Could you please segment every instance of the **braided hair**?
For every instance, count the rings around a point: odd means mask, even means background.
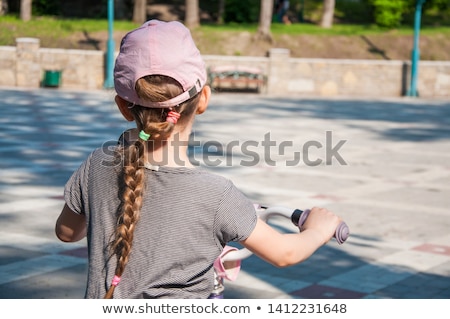
[[[122,164],[122,169],[119,178],[119,195],[121,202],[117,211],[117,224],[110,244],[111,254],[117,256],[117,261],[114,278],[104,297],[106,299],[113,298],[115,288],[118,284],[128,262],[131,254],[135,228],[140,216],[143,200],[143,195],[145,187],[145,155],[150,143],[166,141],[176,125],[183,125],[189,121],[195,112],[200,96],[198,95],[172,109],[181,116],[178,122],[168,120],[170,109],[150,108],[137,105],[130,105],[130,110],[135,120],[138,130],[144,133],[134,143],[118,147],[116,153]],[[182,93],[182,88],[179,83],[170,77],[158,75],[152,75],[139,79],[136,84],[136,91],[139,97],[154,102],[165,101]]]

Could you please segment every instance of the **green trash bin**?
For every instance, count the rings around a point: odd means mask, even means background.
[[[58,87],[60,86],[61,78],[61,72],[63,71],[57,70],[46,70],[44,76],[43,86],[46,87]]]

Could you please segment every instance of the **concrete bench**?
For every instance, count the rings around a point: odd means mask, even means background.
[[[224,90],[240,90],[261,92],[261,90],[266,84],[266,78],[262,71],[258,68],[238,66],[218,66],[216,67],[210,67],[208,71],[209,83],[212,89],[219,91]]]

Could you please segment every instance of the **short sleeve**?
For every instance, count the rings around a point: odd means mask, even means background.
[[[216,218],[216,230],[218,237],[221,239],[222,245],[232,241],[237,242],[242,241],[248,238],[256,226],[257,218],[256,212],[253,204],[230,180],[223,194],[223,196],[219,206]]]
[[[66,203],[70,209],[74,212],[78,214],[85,214],[86,207],[84,198],[87,194],[87,188],[89,169],[89,164],[92,157],[92,153],[79,167],[72,175],[67,182],[64,189],[64,198]]]

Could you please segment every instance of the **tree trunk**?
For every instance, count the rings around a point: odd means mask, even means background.
[[[1,0],[0,3],[0,16],[4,15],[8,13],[8,1],[6,0]]]
[[[147,9],[146,11],[147,5],[147,1],[145,0],[135,0],[134,3],[133,12],[133,16],[132,21],[135,23],[139,24],[143,24],[147,19]]]
[[[20,3],[20,19],[23,21],[27,21],[31,20],[32,14],[32,0],[21,0]]]
[[[114,15],[116,19],[122,20],[126,19],[128,15],[128,19],[129,17],[127,11],[127,7],[125,3],[125,0],[114,0]]]
[[[224,22],[225,4],[225,0],[219,0],[218,12],[217,23],[218,24],[223,24]]]
[[[258,30],[254,38],[256,40],[261,40],[271,42],[273,41],[272,36],[270,31],[272,19],[274,2],[271,0],[261,0],[260,11],[260,16],[259,21]]]
[[[200,25],[199,10],[199,0],[186,0],[185,3],[185,25],[190,29],[196,28]]]
[[[326,28],[331,28],[333,24],[334,11],[335,7],[335,0],[324,0],[324,8],[322,17],[321,22],[321,27]]]

